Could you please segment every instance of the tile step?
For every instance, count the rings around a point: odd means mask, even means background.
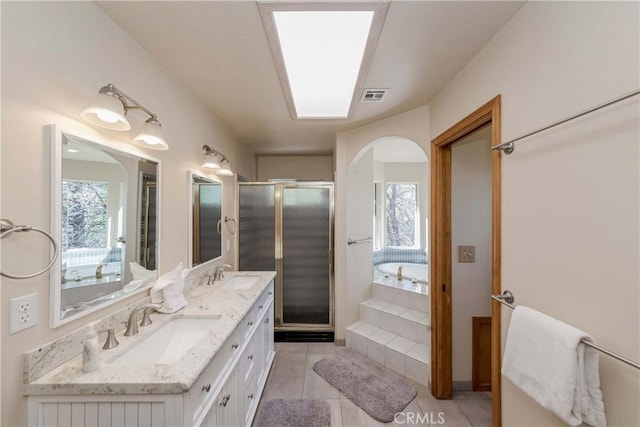
[[[363,320],[360,320],[346,328],[346,346],[359,352],[374,361],[389,368],[399,374],[428,387],[430,382],[430,346],[412,340],[376,326]]]
[[[430,315],[426,313],[392,303],[380,298],[375,297],[360,303],[360,319],[376,327],[419,343],[427,345],[430,344]]]

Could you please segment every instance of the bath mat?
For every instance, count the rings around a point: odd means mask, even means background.
[[[287,399],[276,399],[267,401],[261,411],[257,427],[327,427],[331,425],[331,413],[330,408],[327,402],[319,400]]]
[[[350,400],[373,418],[384,423],[393,422],[395,414],[401,411],[413,400],[417,393],[415,387],[401,377],[383,368],[355,351],[346,348],[339,350],[334,354],[318,361],[313,365],[313,370],[341,392]]]

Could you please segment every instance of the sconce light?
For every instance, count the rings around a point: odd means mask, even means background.
[[[161,125],[155,114],[117,88],[112,84],[108,84],[101,88],[98,95],[92,104],[81,113],[81,117],[88,122],[107,129],[125,131],[130,129],[131,127],[126,117],[127,112],[132,109],[138,109],[143,111],[150,116],[146,121],[140,132],[133,140],[134,143],[150,149],[161,150],[166,150],[169,148],[165,140],[161,129]]]
[[[230,163],[226,156],[214,149],[213,149],[207,145],[203,145],[202,150],[202,154],[204,158],[204,162],[201,167],[204,169],[215,170],[218,175],[231,176],[234,174],[230,168]],[[220,159],[218,163],[218,158]]]

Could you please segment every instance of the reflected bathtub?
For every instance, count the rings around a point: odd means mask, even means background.
[[[390,263],[383,263],[375,266],[381,273],[390,275],[391,276],[396,276],[398,267],[402,266],[403,268],[402,274],[404,279],[410,280],[414,279],[422,283],[428,283],[429,275],[428,264],[409,263],[395,262]]]

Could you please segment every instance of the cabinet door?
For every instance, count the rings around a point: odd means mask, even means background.
[[[238,394],[236,374],[237,368],[234,368],[221,390],[216,400],[214,407],[216,411],[216,426],[223,427],[231,427],[241,425],[241,416],[239,412],[243,409],[242,405],[239,405],[240,401]]]
[[[260,366],[261,366],[258,384],[260,384],[265,381],[269,371],[269,361],[274,350],[274,337],[273,314],[273,301],[272,301],[266,311],[261,325],[261,338],[262,342],[261,349],[261,361]]]
[[[200,427],[216,427],[218,426],[216,417],[217,417],[217,406],[218,399],[216,399],[211,407],[200,425]]]

